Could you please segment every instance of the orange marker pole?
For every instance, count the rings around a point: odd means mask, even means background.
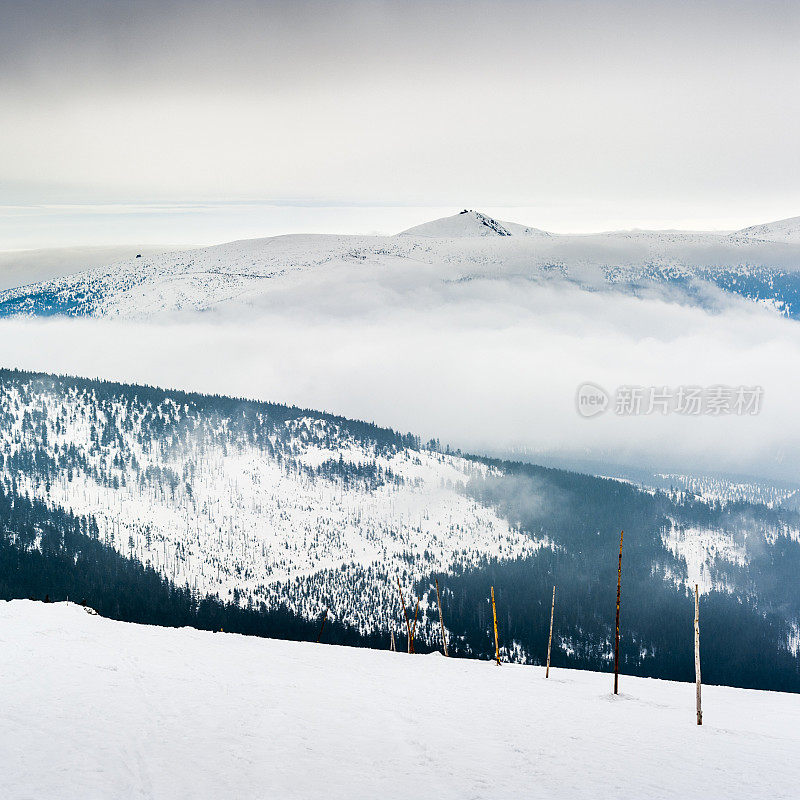
[[[493,613],[494,627],[494,633],[496,656],[496,663],[498,666],[501,664],[499,656],[499,649],[498,634],[496,612],[494,592],[493,585],[491,588],[491,596]]]

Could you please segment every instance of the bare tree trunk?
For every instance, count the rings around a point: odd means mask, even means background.
[[[617,599],[616,604],[616,627],[615,638],[614,661],[614,694],[618,694],[619,655],[619,624],[620,606],[621,584],[621,567],[622,557],[623,537],[624,531],[621,531],[620,538],[618,573]]]
[[[494,633],[496,656],[496,664],[500,665],[498,636],[496,612],[494,592],[493,585],[491,588],[491,596],[493,613],[494,629]]]
[[[547,655],[546,678],[549,678],[550,660],[553,628],[554,610],[555,594],[556,588],[554,584],[553,590],[551,610],[550,629],[548,643]]]
[[[448,657],[447,642],[443,620],[442,610],[438,582],[438,578],[435,583],[436,583],[436,587],[437,601],[439,612],[442,637],[443,648],[443,652],[446,657]]]
[[[399,594],[407,628],[408,640],[408,652],[411,653],[412,651],[412,637],[410,624],[406,607],[404,601],[401,587],[400,582],[398,576],[397,581]]]
[[[701,690],[700,650],[699,641],[699,597],[698,586],[696,583],[695,590],[695,608],[694,629],[695,651],[696,692],[696,703],[697,725],[702,725]]]

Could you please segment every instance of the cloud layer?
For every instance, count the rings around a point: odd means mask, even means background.
[[[532,459],[558,457],[615,465],[645,466],[658,471],[719,472],[792,479],[800,462],[800,441],[796,420],[800,383],[800,325],[710,289],[705,309],[687,303],[679,296],[655,291],[642,299],[611,291],[587,292],[567,283],[486,278],[452,284],[423,280],[421,275],[343,265],[310,284],[288,282],[268,295],[222,311],[140,323],[97,320],[6,320],[0,324],[0,364],[260,398],[335,412],[432,437],[473,451],[524,452]],[[721,418],[666,416],[580,418],[575,409],[575,390],[582,381],[593,381],[610,390],[619,385],[762,385],[766,394],[759,416]]]

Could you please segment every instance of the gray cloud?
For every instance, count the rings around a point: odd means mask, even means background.
[[[70,193],[86,199],[297,198],[476,206],[572,204],[573,228],[583,229],[578,202],[596,215],[597,204],[613,205],[637,220],[648,204],[662,209],[651,216],[674,219],[687,202],[719,218],[734,215],[738,203],[781,207],[789,217],[798,208],[800,94],[791,90],[800,75],[796,51],[800,22],[797,3],[381,2],[123,2],[82,0],[68,2],[0,2],[0,92],[6,124],[0,127],[0,171],[6,184],[0,199]]]

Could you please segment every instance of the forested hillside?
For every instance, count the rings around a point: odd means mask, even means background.
[[[624,528],[621,625],[621,669],[632,674],[692,681],[694,674],[692,639],[694,583],[701,585],[703,673],[707,682],[798,691],[800,687],[796,643],[800,590],[793,576],[800,570],[797,513],[750,503],[709,503],[660,492],[643,492],[628,484],[523,464],[489,462],[502,474],[471,481],[466,490],[497,509],[522,531],[545,532],[556,545],[515,561],[488,565],[448,580],[445,604],[447,619],[454,631],[469,637],[469,632],[484,631],[475,650],[486,658],[492,653],[491,610],[487,602],[475,604],[474,599],[494,584],[506,649],[511,656],[520,643],[539,643],[530,653],[536,662],[544,662],[552,587],[557,586],[553,664],[603,670],[612,664],[619,531]]]
[[[548,544],[514,529],[504,518],[462,491],[468,480],[491,469],[472,460],[420,446],[416,438],[324,414],[262,403],[23,373],[0,372],[0,467],[9,481],[35,498],[96,518],[101,541],[157,570],[175,584],[243,606],[286,606],[307,619],[315,619],[328,608],[331,616],[368,634],[391,626],[399,635],[404,628],[396,584],[398,575],[406,588],[435,569],[454,572],[492,557],[513,558]],[[423,631],[432,626],[424,602],[420,624]]]
[[[552,587],[557,585],[553,662],[596,669],[610,668],[619,534],[623,528],[622,666],[628,672],[688,680],[693,672],[690,592],[697,582],[702,593],[704,674],[709,681],[800,691],[797,653],[800,594],[793,579],[800,569],[800,515],[789,509],[757,503],[706,501],[683,490],[646,492],[627,483],[532,465],[464,456],[395,432],[323,413],[243,400],[7,370],[0,372],[0,485],[4,504],[3,596],[67,596],[84,600],[119,618],[314,639],[325,610],[330,640],[388,647],[390,631],[405,647],[406,626],[398,595],[398,578],[412,619],[419,603],[417,633],[419,650],[441,646],[434,580],[438,578],[451,653],[487,657],[493,652],[489,590],[494,585],[503,657],[541,663],[545,653]]]
[[[175,586],[151,568],[132,558],[126,558],[100,540],[96,521],[19,495],[14,491],[0,486],[0,599],[26,598],[51,602],[69,600],[86,605],[103,615],[117,620],[175,627],[185,626],[286,639],[306,640],[319,635],[319,622],[301,618],[284,608],[245,608],[211,597],[198,595],[186,587]],[[325,620],[324,640],[329,643],[381,646],[386,637],[361,635],[346,626]]]

